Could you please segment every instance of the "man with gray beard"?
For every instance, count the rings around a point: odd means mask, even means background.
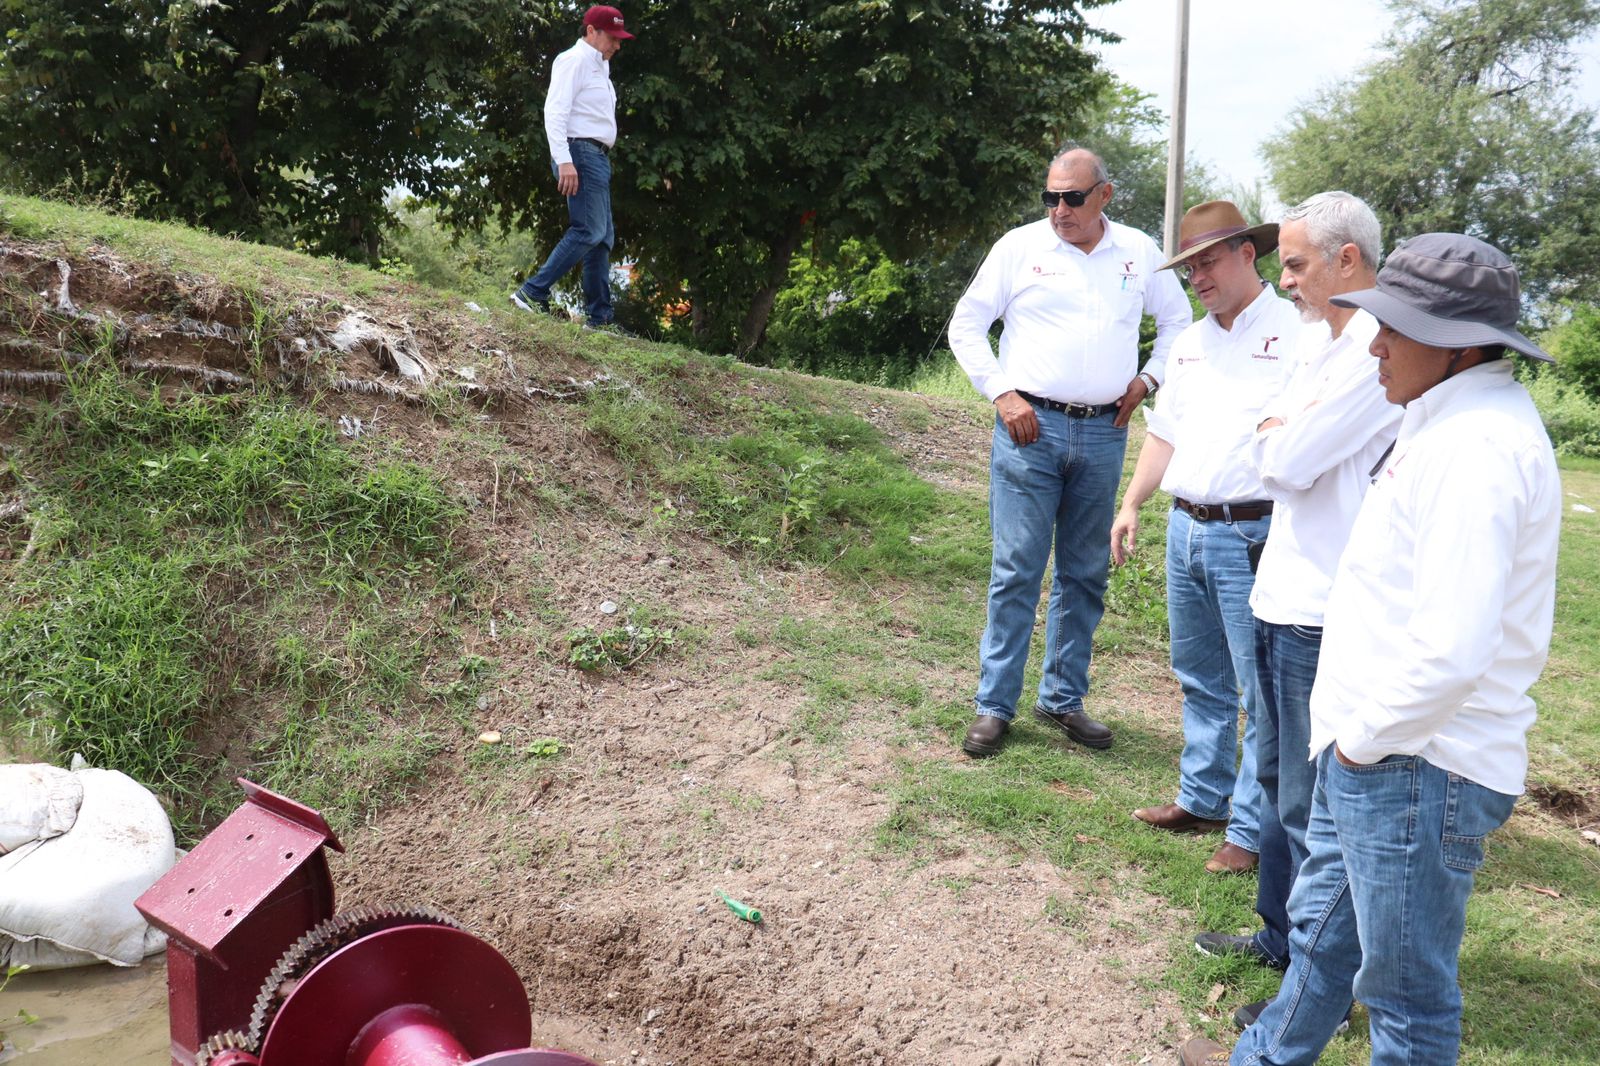
[[[1210,955],[1241,954],[1280,970],[1288,966],[1288,897],[1306,853],[1306,829],[1316,771],[1309,759],[1309,699],[1318,664],[1323,612],[1335,570],[1376,462],[1395,437],[1401,410],[1386,399],[1368,350],[1378,322],[1364,311],[1331,304],[1332,297],[1374,285],[1380,246],[1380,224],[1368,205],[1347,192],[1326,192],[1289,209],[1279,227],[1280,285],[1307,323],[1322,324],[1304,331],[1288,386],[1266,409],[1247,453],[1275,507],[1274,524],[1262,553],[1251,600],[1261,712],[1256,727],[1256,772],[1263,792],[1257,908],[1264,927],[1250,937],[1209,931],[1195,938],[1196,949]],[[1265,1001],[1240,1008],[1234,1019],[1246,1028],[1266,1005]]]

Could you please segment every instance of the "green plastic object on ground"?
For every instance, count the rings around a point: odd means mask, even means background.
[[[760,924],[763,919],[762,912],[730,896],[719,888],[713,889],[731,912],[742,920],[756,924]]]

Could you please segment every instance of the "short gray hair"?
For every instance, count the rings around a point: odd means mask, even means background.
[[[1086,155],[1092,160],[1094,181],[1100,183],[1110,181],[1110,176],[1104,162],[1099,155],[1091,150],[1076,143],[1067,142],[1052,159],[1047,168],[1047,173],[1063,163],[1067,156],[1076,153],[1081,153]]]
[[[1381,225],[1371,208],[1361,199],[1345,191],[1329,191],[1315,195],[1287,211],[1281,222],[1304,221],[1309,239],[1328,261],[1334,259],[1344,244],[1355,244],[1365,265],[1374,271],[1378,268],[1381,255]]]

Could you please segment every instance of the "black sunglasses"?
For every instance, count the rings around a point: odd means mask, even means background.
[[[1104,181],[1097,181],[1087,189],[1058,191],[1045,189],[1041,194],[1042,203],[1049,209],[1053,209],[1064,200],[1068,207],[1075,208],[1083,206],[1086,202],[1089,196]]]

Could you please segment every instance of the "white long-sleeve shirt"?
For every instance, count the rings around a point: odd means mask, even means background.
[[[1336,339],[1325,326],[1307,327],[1288,386],[1260,413],[1260,421],[1276,416],[1286,423],[1254,434],[1246,453],[1268,496],[1275,501],[1272,529],[1260,561],[1251,598],[1253,613],[1264,621],[1282,625],[1320,626],[1337,565],[1371,479],[1372,468],[1396,437],[1403,408],[1390,403],[1377,379],[1378,363],[1368,350],[1379,323],[1369,314],[1358,310]]]
[[[1148,433],[1172,445],[1174,450],[1161,481],[1162,490],[1196,503],[1239,503],[1264,499],[1261,481],[1247,461],[1246,452],[1264,405],[1282,390],[1292,368],[1292,357],[1303,325],[1293,305],[1264,283],[1255,299],[1235,316],[1230,329],[1223,329],[1211,313],[1182,331],[1171,350],[1167,381],[1148,417]]]
[[[610,80],[609,63],[597,49],[580,39],[573,46],[556,57],[552,64],[551,83],[544,103],[544,123],[552,160],[559,165],[572,162],[568,138],[588,138],[600,141],[608,147],[615,145],[617,134],[615,115],[616,93]]]
[[[1406,405],[1396,445],[1365,497],[1337,572],[1327,605],[1319,668],[1311,699],[1311,757],[1335,741],[1347,759],[1368,764],[1393,754],[1419,755],[1431,763],[1503,794],[1518,795],[1524,790],[1527,762],[1526,735],[1537,714],[1528,692],[1547,659],[1553,621],[1556,565],[1562,496],[1553,450],[1527,391],[1514,380],[1509,358],[1467,368]]]
[[[1119,400],[1138,371],[1137,352],[1140,319],[1147,310],[1157,319],[1157,338],[1146,370],[1163,383],[1168,352],[1177,334],[1193,320],[1189,304],[1173,272],[1155,270],[1164,259],[1151,238],[1107,218],[1101,240],[1088,254],[1059,238],[1046,218],[1009,231],[995,244],[956,307],[948,332],[954,354],[976,389],[991,401],[1012,389],[1063,402],[1101,404]],[[997,359],[987,334],[994,320],[1005,319]]]

